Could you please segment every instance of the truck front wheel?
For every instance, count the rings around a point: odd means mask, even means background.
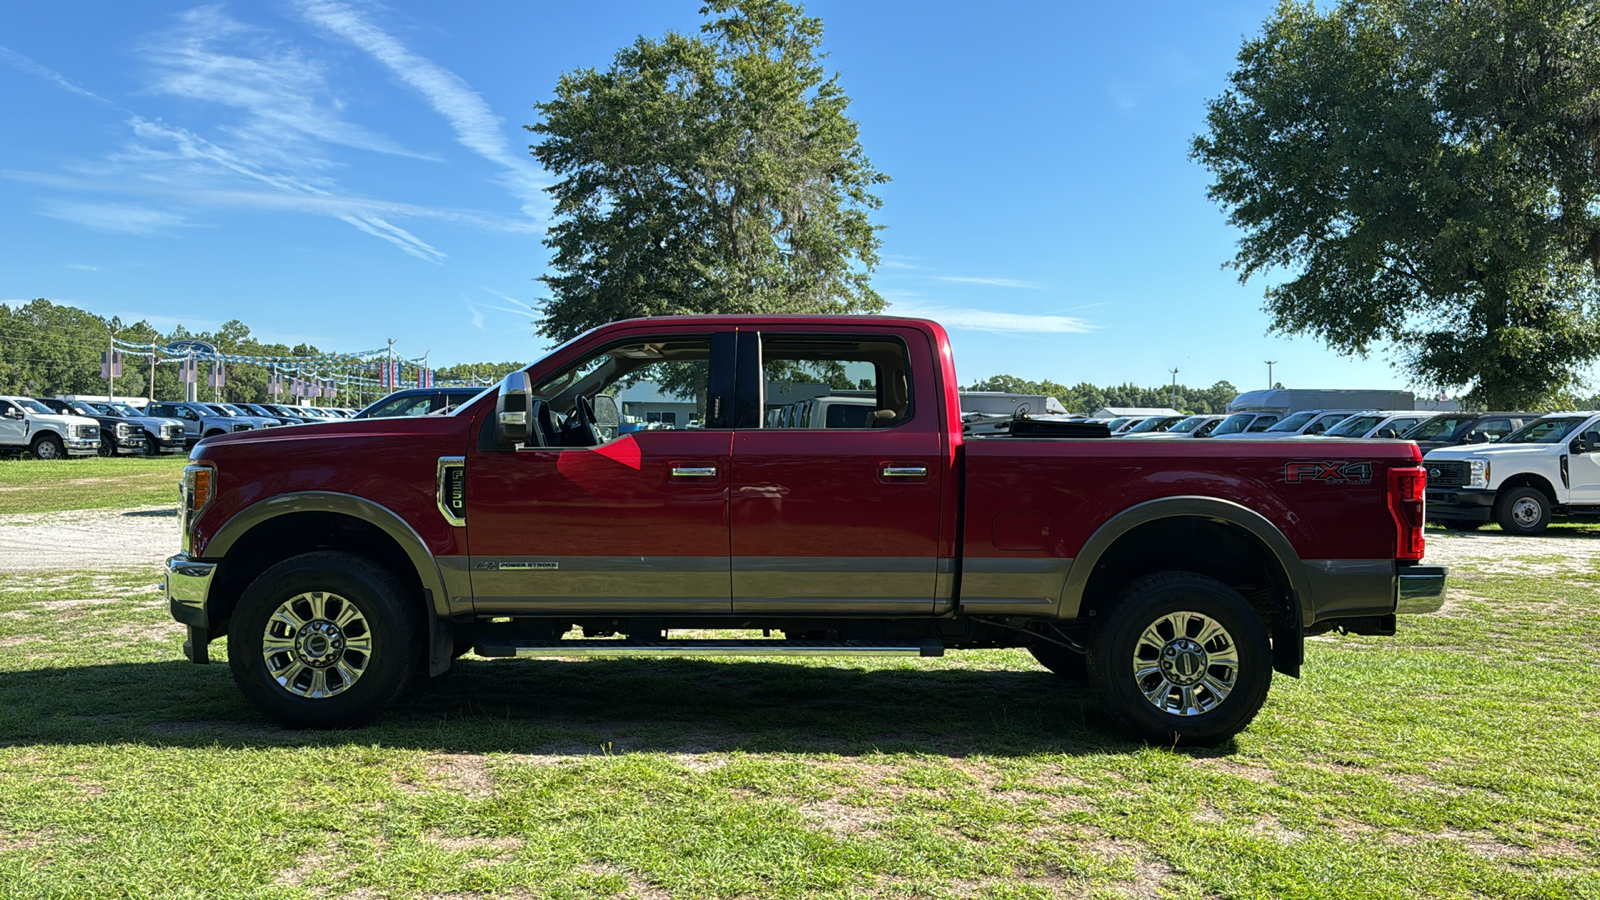
[[[247,699],[271,720],[289,728],[330,728],[357,725],[379,712],[403,691],[418,666],[420,651],[415,611],[408,608],[405,589],[393,574],[359,555],[323,550],[291,558],[268,569],[245,589],[232,618],[227,641],[232,675]]]
[[[1504,531],[1512,535],[1526,536],[1542,533],[1549,525],[1551,514],[1549,498],[1537,488],[1524,486],[1506,491],[1496,498],[1494,509],[1495,519]]]
[[[51,433],[44,433],[37,436],[33,441],[30,447],[30,451],[35,458],[41,460],[54,460],[64,458],[66,454],[64,445],[61,438]]]
[[[1145,741],[1208,746],[1221,743],[1245,728],[1263,705],[1272,677],[1272,658],[1266,622],[1236,590],[1210,577],[1186,572],[1167,572],[1141,577],[1127,585],[1106,617],[1089,650],[1089,677],[1108,714]]]

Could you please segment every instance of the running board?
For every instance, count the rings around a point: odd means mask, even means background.
[[[602,639],[598,640],[548,640],[480,641],[473,648],[477,655],[490,658],[591,656],[628,657],[705,656],[891,656],[942,657],[944,646],[938,641],[848,641],[730,640],[720,639],[638,642],[623,640]]]

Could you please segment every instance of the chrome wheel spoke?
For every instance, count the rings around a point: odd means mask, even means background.
[[[372,649],[371,635],[364,634],[359,636],[351,637],[347,637],[345,641],[345,652],[348,653],[352,651],[359,653],[365,656],[370,656]]]
[[[278,683],[293,690],[292,684],[306,667],[297,660],[291,658],[289,662],[279,669],[273,670],[272,674]]]
[[[1165,713],[1183,717],[1199,716],[1216,708],[1229,694],[1239,676],[1239,655],[1235,641],[1224,625],[1213,616],[1190,610],[1180,610],[1161,616],[1145,628],[1135,642],[1131,660],[1135,686],[1153,706]]]
[[[1232,681],[1225,684],[1208,675],[1201,682],[1214,697],[1219,702],[1226,698],[1230,692],[1232,687]]]
[[[312,699],[327,699],[354,686],[369,666],[373,647],[373,636],[365,618],[357,606],[337,594],[324,591],[305,591],[281,603],[267,620],[262,635],[261,652],[272,678],[292,695]]]
[[[322,592],[310,592],[306,597],[311,610],[313,619],[326,619],[326,608],[328,595]]]
[[[263,645],[263,653],[269,658],[280,653],[294,653],[295,643],[291,638],[276,636],[269,632],[264,636]]]
[[[1226,637],[1228,632],[1214,619],[1203,619],[1203,625],[1199,635],[1195,637],[1195,641],[1204,647],[1208,647],[1219,636]]]
[[[359,678],[364,666],[359,669],[354,667],[344,660],[342,660],[334,667],[338,671],[342,680],[341,690],[350,687]]]
[[[1172,685],[1163,677],[1154,688],[1142,691],[1147,699],[1159,708],[1165,709]]]
[[[351,623],[360,621],[364,626],[365,620],[360,611],[354,604],[348,601],[342,601],[343,605],[340,613],[334,620],[334,624],[343,630],[347,630]]]
[[[1194,687],[1191,685],[1180,687],[1181,704],[1178,712],[1183,715],[1194,715],[1200,712]]]
[[[1236,671],[1238,666],[1238,660],[1235,648],[1230,645],[1226,650],[1208,654],[1208,667],[1223,666]]]
[[[311,682],[306,694],[312,698],[320,699],[329,695],[325,669],[312,669]]]

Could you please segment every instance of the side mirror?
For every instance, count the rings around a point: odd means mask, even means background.
[[[7,418],[16,419],[24,419],[24,414],[20,409],[13,408],[6,410],[5,415]]]
[[[1381,430],[1374,436],[1381,439],[1397,439],[1399,436],[1398,432],[1392,428],[1386,428]]]
[[[1591,453],[1600,451],[1600,431],[1589,431],[1583,434],[1583,448],[1578,452],[1585,453]]]
[[[607,394],[596,394],[595,399],[595,427],[611,429],[611,434],[616,434],[616,427],[622,420],[622,413],[616,406],[616,398]]]
[[[494,412],[495,418],[494,426],[497,443],[504,445],[526,444],[534,422],[532,406],[532,392],[530,380],[526,372],[518,371],[507,375],[500,385]]]

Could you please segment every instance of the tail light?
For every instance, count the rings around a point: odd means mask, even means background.
[[[1425,550],[1424,526],[1425,522],[1424,500],[1426,475],[1425,470],[1419,467],[1409,468],[1393,468],[1389,470],[1389,500],[1390,510],[1396,526],[1396,559],[1416,561],[1423,558]]]

